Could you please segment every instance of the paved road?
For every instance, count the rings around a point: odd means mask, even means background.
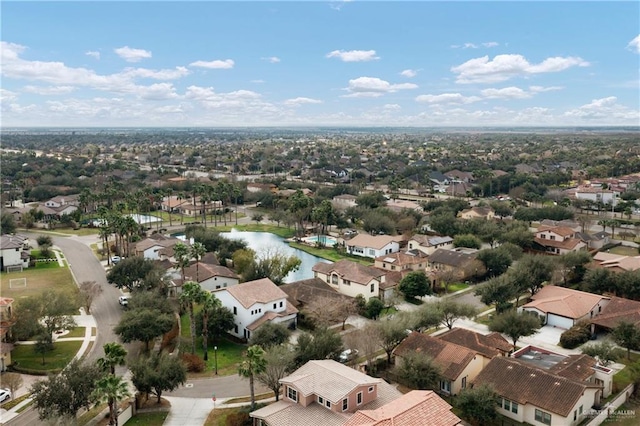
[[[214,393],[217,398],[228,398],[248,396],[250,393],[249,380],[235,375],[230,375],[204,379],[190,380],[183,386],[171,392],[166,392],[162,395],[178,397],[190,397],[194,398],[211,397]],[[268,388],[255,381],[255,390],[256,394],[269,392]]]

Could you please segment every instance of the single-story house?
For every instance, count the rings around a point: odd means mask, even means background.
[[[484,335],[474,331],[462,328],[456,327],[437,335],[437,338],[467,348],[476,352],[483,357],[483,367],[486,366],[491,359],[496,356],[508,356],[513,349],[512,344],[508,341],[499,333],[494,332]]]
[[[357,256],[374,258],[400,251],[400,242],[403,241],[403,236],[398,236],[378,235],[374,236],[367,234],[357,234],[354,238],[345,241],[347,249],[347,253]]]
[[[463,210],[458,213],[458,217],[462,219],[468,220],[473,219],[481,219],[492,220],[495,218],[495,214],[494,210],[490,207],[482,207],[477,206],[467,209]]]
[[[453,249],[453,238],[448,236],[430,236],[422,234],[416,234],[411,237],[408,242],[408,250],[418,250],[428,255],[432,254],[436,249]]]
[[[341,260],[332,264],[320,262],[313,266],[314,277],[320,279],[328,284],[337,291],[351,297],[355,297],[361,294],[367,301],[372,297],[378,297],[380,285],[385,279],[385,271],[377,268],[367,266],[348,260]]]

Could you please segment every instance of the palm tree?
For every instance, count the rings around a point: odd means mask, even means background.
[[[194,242],[190,248],[190,254],[192,258],[195,258],[196,262],[196,282],[199,282],[199,260],[205,255],[207,250],[203,244],[199,242]]]
[[[171,199],[173,195],[173,189],[171,188],[167,188],[165,193],[166,193],[169,209],[168,207],[169,216],[170,228],[172,225],[172,219],[171,215],[172,211],[171,204]]]
[[[256,405],[255,400],[254,377],[265,372],[267,364],[266,363],[264,350],[259,345],[253,345],[248,348],[245,354],[245,360],[243,360],[238,369],[238,374],[241,376],[249,379],[250,389],[251,411],[255,410]]]
[[[198,303],[202,298],[203,290],[197,282],[189,281],[182,285],[182,291],[180,295],[180,301],[187,306],[190,320],[190,327],[192,343],[191,353],[195,355],[195,341],[196,337],[195,326],[194,303]]]
[[[125,363],[127,352],[123,346],[115,342],[110,343],[106,343],[103,347],[105,354],[104,358],[99,358],[97,362],[100,368],[105,371],[109,371],[111,375],[115,375],[115,366],[120,365],[120,366],[125,365]]]
[[[105,401],[108,403],[110,415],[109,425],[113,425],[118,426],[117,407],[117,402],[122,399],[130,396],[127,384],[121,377],[113,375],[108,375],[96,381],[96,387],[94,391],[94,396],[97,401],[101,402]]]
[[[184,284],[185,276],[184,269],[189,265],[191,257],[189,248],[186,244],[179,242],[174,247],[174,257],[176,261],[176,266],[181,269],[181,276]]]
[[[177,196],[177,200],[180,201],[185,200],[186,198],[186,196],[184,192],[179,192]],[[178,206],[178,207],[180,214],[181,221],[181,225],[183,225],[184,213],[181,205]]]
[[[202,304],[202,331],[204,354],[203,360],[208,361],[208,337],[209,333],[208,328],[208,322],[211,315],[214,309],[221,307],[221,301],[213,294],[207,291],[203,291],[201,295],[200,303]]]

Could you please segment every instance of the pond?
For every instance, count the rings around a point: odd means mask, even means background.
[[[276,250],[281,251],[287,255],[294,255],[302,260],[299,270],[289,273],[284,280],[287,283],[312,278],[314,274],[311,267],[320,262],[327,263],[332,263],[332,262],[291,247],[280,237],[274,234],[265,232],[258,232],[238,231],[234,229],[230,232],[224,232],[220,234],[226,238],[235,239],[241,239],[246,241],[249,247],[258,253],[265,250]]]

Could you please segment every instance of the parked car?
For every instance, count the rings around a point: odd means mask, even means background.
[[[358,353],[358,350],[354,349],[348,349],[340,353],[339,358],[339,362],[344,363],[345,363],[354,359],[355,359]]]
[[[111,258],[111,262],[112,264],[116,264],[120,262],[121,261],[121,257],[119,256],[112,256]]]
[[[0,402],[3,402],[11,398],[11,394],[10,390],[6,389],[0,389]]]
[[[129,295],[121,295],[119,298],[119,304],[124,307],[128,306],[128,301],[130,297]]]

